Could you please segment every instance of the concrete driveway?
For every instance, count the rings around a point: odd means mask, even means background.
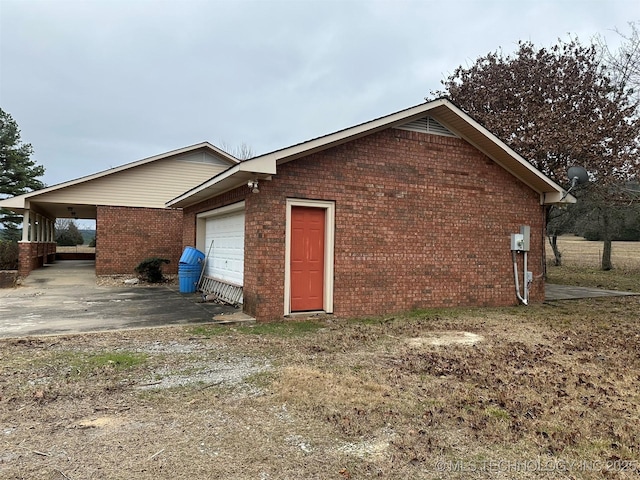
[[[0,337],[18,337],[32,335],[76,333],[211,322],[214,316],[222,314],[238,316],[242,313],[233,307],[211,303],[198,303],[200,294],[180,294],[177,287],[159,286],[152,287],[134,286],[102,287],[96,286],[95,267],[94,261],[61,261],[34,271],[16,289],[0,289]]]
[[[618,296],[638,296],[640,293],[612,290],[608,290],[595,288],[581,287],[567,285],[549,284],[545,284],[545,297],[546,301],[571,300],[585,298],[592,298]]]

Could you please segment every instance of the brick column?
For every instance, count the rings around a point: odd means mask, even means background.
[[[34,269],[34,261],[37,257],[37,243],[20,241],[22,242],[18,242],[19,253],[18,268],[18,275],[22,277],[28,276],[30,272]]]

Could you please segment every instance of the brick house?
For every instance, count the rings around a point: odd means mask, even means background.
[[[238,163],[165,204],[170,208],[183,208],[183,245],[193,245],[207,253],[206,278],[242,290],[244,311],[262,322],[300,313],[323,312],[343,317],[381,314],[426,307],[511,305],[516,303],[510,236],[523,225],[531,227],[527,269],[533,274],[529,299],[536,302],[543,299],[545,213],[548,205],[576,200],[447,99],[438,99],[356,126]]]
[[[163,269],[168,273],[177,273],[179,260],[182,250],[182,209],[165,208],[165,202],[231,166],[239,163],[238,159],[208,143],[204,142],[130,163],[91,175],[0,201],[0,208],[6,208],[23,215],[23,236],[19,246],[19,275],[26,276],[32,270],[53,261],[56,256],[54,224],[57,218],[96,219],[96,275],[131,274],[136,265],[145,258],[153,256],[168,258],[171,262]]]

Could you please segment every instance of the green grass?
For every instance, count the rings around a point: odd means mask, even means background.
[[[488,407],[486,410],[486,414],[489,416],[498,420],[509,421],[511,420],[511,415],[506,411],[498,407]]]
[[[147,354],[128,352],[109,352],[92,355],[77,355],[69,362],[71,367],[79,371],[93,370],[105,368],[112,368],[116,370],[127,370],[147,362]]]

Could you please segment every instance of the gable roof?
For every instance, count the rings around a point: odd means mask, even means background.
[[[277,166],[383,130],[407,124],[428,115],[448,130],[471,144],[521,181],[540,194],[540,204],[575,203],[576,199],[551,179],[538,170],[503,142],[446,98],[440,98],[382,117],[320,137],[250,159],[233,166],[165,204],[170,207],[186,207],[238,187],[253,179],[266,178],[277,173]]]
[[[194,145],[174,150],[89,175],[6,199],[0,201],[0,206],[16,211],[21,211],[29,207],[29,203],[40,202],[41,207],[51,215],[64,216],[63,204],[76,204],[83,213],[78,212],[81,218],[92,218],[84,216],[91,210],[95,210],[95,204],[101,204],[97,197],[103,200],[105,195],[100,196],[97,191],[113,190],[113,195],[123,194],[122,190],[131,190],[132,186],[144,181],[145,176],[162,170],[165,175],[172,175],[165,167],[159,168],[152,166],[164,164],[172,159],[184,160],[192,166],[179,167],[191,180],[183,184],[183,189],[193,185],[204,175],[211,175],[232,165],[239,164],[240,160],[207,142],[203,142]],[[143,206],[164,207],[165,197],[156,205],[151,203],[158,202],[150,200],[148,205],[132,205]],[[163,180],[157,179],[159,189]],[[179,184],[174,176],[172,181]],[[88,205],[82,209],[81,205]],[[122,184],[118,188],[117,183]]]

